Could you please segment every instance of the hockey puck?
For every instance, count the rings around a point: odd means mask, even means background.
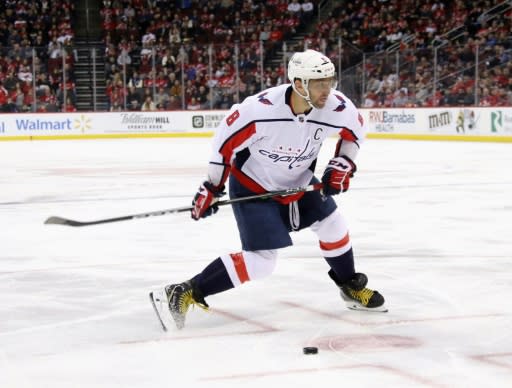
[[[307,355],[313,354],[317,354],[318,352],[318,348],[316,347],[304,347],[303,349],[303,353]]]

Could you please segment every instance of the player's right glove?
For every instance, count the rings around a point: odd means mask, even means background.
[[[214,186],[211,182],[205,181],[200,186],[192,202],[193,208],[191,211],[191,217],[195,220],[209,216],[216,213],[218,211],[218,207],[215,203],[217,202],[219,198],[225,195],[224,186],[218,187]]]
[[[323,186],[322,191],[324,195],[329,196],[335,195],[348,190],[351,176],[352,177],[356,170],[356,166],[348,157],[342,156],[331,158],[323,174],[322,179]]]

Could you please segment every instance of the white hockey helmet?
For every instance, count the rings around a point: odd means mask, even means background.
[[[302,96],[310,104],[308,85],[310,79],[317,79],[332,78],[333,80],[332,88],[336,88],[336,76],[335,67],[331,60],[323,54],[314,50],[309,49],[303,52],[296,52],[291,58],[288,65],[288,78],[290,81],[295,92]],[[300,79],[307,95],[302,94],[296,89],[294,81],[296,79]]]

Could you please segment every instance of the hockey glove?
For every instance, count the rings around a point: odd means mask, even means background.
[[[350,179],[354,174],[356,170],[356,166],[347,156],[340,156],[331,159],[328,164],[323,174],[322,179],[323,187],[322,191],[324,195],[329,196],[335,195],[348,190],[349,189]]]
[[[215,204],[221,196],[225,195],[224,189],[224,185],[219,188],[215,186],[211,183],[207,181],[202,183],[193,199],[192,204],[194,208],[191,211],[191,216],[194,220],[198,220],[214,214],[218,211],[218,206]]]

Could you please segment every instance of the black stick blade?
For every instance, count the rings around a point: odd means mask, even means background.
[[[66,225],[71,226],[82,226],[85,224],[84,223],[64,218],[55,216],[51,216],[43,223],[46,224]]]

